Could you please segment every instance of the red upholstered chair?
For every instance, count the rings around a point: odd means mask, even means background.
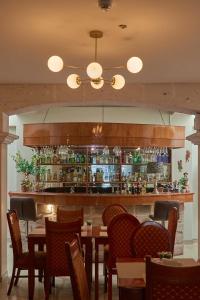
[[[112,275],[117,273],[116,272],[116,258],[128,257],[132,257],[131,240],[132,234],[139,225],[140,224],[136,217],[130,214],[126,213],[121,213],[113,218],[109,225],[107,230],[108,234],[109,250],[109,254],[105,263],[106,263],[106,267],[108,272],[108,300],[112,300]]]
[[[143,258],[147,255],[151,255],[153,257],[159,257],[158,252],[166,251],[165,252],[171,251],[170,237],[168,231],[163,226],[156,222],[152,221],[148,221],[143,223],[135,230],[135,231],[132,236],[131,240],[132,248],[132,252],[135,257]]]
[[[29,254],[28,252],[23,252],[21,236],[20,230],[19,221],[16,210],[12,210],[7,213],[7,218],[11,239],[12,243],[13,255],[13,268],[12,275],[8,291],[7,290],[7,295],[10,295],[13,285],[13,284],[16,286],[18,282],[19,278],[27,278],[28,276],[29,275],[25,275],[21,276],[20,273],[21,270],[28,270],[30,265]],[[35,269],[42,271],[44,270],[45,264],[46,254],[43,252],[37,251],[39,252],[35,252],[35,262],[34,260]],[[17,274],[16,272],[17,269]],[[35,276],[38,277],[40,276]]]
[[[81,225],[83,225],[84,217],[84,215],[83,208],[82,208],[78,210],[68,210],[63,207],[58,207],[57,210],[57,222],[62,223],[71,222],[75,221],[79,219],[81,219]]]
[[[67,263],[69,267],[69,271],[72,285],[73,295],[74,300],[89,300],[90,298],[86,274],[84,265],[84,261],[81,252],[79,244],[78,245],[77,240],[74,240],[70,243],[66,243],[66,245]]]
[[[45,299],[49,299],[50,285],[51,278],[58,276],[69,276],[69,271],[66,260],[65,242],[70,242],[75,239],[77,239],[77,232],[80,236],[81,232],[81,221],[80,219],[76,221],[67,223],[61,223],[49,221],[48,218],[45,218],[46,232],[46,246],[47,254],[45,274],[44,278],[45,280]]]
[[[103,212],[102,217],[103,222],[104,226],[108,226],[112,220],[115,216],[120,214],[123,213],[128,213],[127,209],[123,206],[119,204],[112,204],[107,206],[106,206]]]
[[[200,299],[200,265],[195,266],[185,267],[178,266],[178,267],[162,265],[151,261],[151,257],[146,257],[146,300],[152,300],[156,299],[163,300],[195,300]]]
[[[172,207],[169,212],[168,215],[168,230],[170,237],[171,251],[173,255],[174,252],[174,247],[176,234],[178,219],[179,215],[178,217],[178,209],[176,207]]]

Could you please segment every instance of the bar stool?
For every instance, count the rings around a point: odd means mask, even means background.
[[[28,198],[23,198],[22,203],[23,201],[23,219],[26,223],[27,234],[28,236],[29,228],[29,221],[37,222],[37,221],[43,217],[42,214],[37,214],[36,205],[34,199],[32,198],[26,197]]]
[[[10,209],[12,210],[16,210],[19,219],[25,221],[26,223],[26,233],[28,236],[29,228],[29,221],[31,221],[35,222],[42,218],[42,214],[37,214],[35,202],[33,198],[29,197],[14,197],[10,198]]]
[[[176,207],[179,213],[179,201],[156,201],[154,207],[154,215],[149,215],[150,218],[155,221],[161,221],[162,224],[165,228],[165,221],[169,220],[168,219],[168,216],[169,212],[172,207]]]
[[[24,198],[13,197],[11,198],[10,199],[10,210],[14,210],[18,213],[17,214],[19,220],[23,220],[23,209],[22,207],[23,203],[22,199]]]

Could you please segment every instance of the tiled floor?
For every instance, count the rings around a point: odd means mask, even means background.
[[[13,287],[12,291],[11,296],[7,297],[6,295],[7,287],[9,281],[4,280],[0,285],[0,300],[27,300],[27,279],[20,279],[17,287]],[[52,288],[52,293],[49,300],[71,300],[73,299],[71,291],[71,286],[69,278],[65,277],[67,278],[56,279],[56,288]],[[186,244],[184,247],[184,253],[183,257],[192,257],[197,260],[197,244],[196,242],[192,244]],[[43,284],[36,281],[35,295],[34,300],[44,300]],[[107,299],[107,294],[104,294],[103,287],[103,278],[102,265],[100,268],[100,282],[99,293],[100,295],[99,300],[103,300]],[[8,246],[8,270],[9,274],[11,273],[12,263],[12,249]],[[118,292],[116,283],[116,279],[115,277],[113,288],[113,300],[118,300]],[[93,283],[92,294],[92,300],[94,299],[94,285]],[[10,241],[7,242],[10,244]]]

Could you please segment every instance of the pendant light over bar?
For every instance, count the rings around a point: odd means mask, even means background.
[[[73,73],[68,76],[66,82],[69,87],[73,89],[77,89],[82,83],[89,82],[94,89],[98,89],[102,88],[105,82],[110,84],[114,89],[119,90],[123,88],[125,84],[125,79],[122,75],[118,74],[113,75],[111,79],[106,79],[102,76],[103,72],[103,68],[99,62],[98,64],[97,53],[97,40],[103,37],[103,32],[98,30],[90,31],[89,36],[95,40],[95,47],[94,60],[88,65],[86,69],[86,73],[89,78],[81,78],[80,75]],[[61,57],[54,55],[56,56],[51,56],[48,60],[47,64],[49,69],[53,72],[59,72],[65,67],[69,69],[80,69],[80,66],[65,66],[62,59]],[[138,57],[132,57],[128,59],[126,66],[128,71],[132,73],[136,73],[140,72],[143,66],[142,60]],[[126,68],[123,66],[117,67],[110,68],[113,69],[120,68]]]

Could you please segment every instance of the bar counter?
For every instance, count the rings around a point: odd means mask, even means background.
[[[50,217],[48,210],[50,205],[51,214],[56,215],[56,207],[60,205],[67,207],[70,210],[75,210],[80,208],[84,208],[84,220],[91,220],[93,225],[97,225],[102,224],[102,214],[105,207],[110,204],[119,203],[126,207],[128,212],[136,216],[141,223],[150,217],[148,216],[153,213],[154,202],[158,200],[163,201],[177,200],[180,201],[179,214],[179,219],[175,245],[175,255],[179,255],[183,253],[183,233],[184,211],[184,204],[193,201],[193,193],[163,193],[155,194],[151,193],[141,194],[106,194],[66,193],[35,192],[9,192],[9,197],[32,197],[36,201],[38,213],[41,213],[45,216]]]
[[[60,193],[38,192],[9,192],[9,197],[33,197],[37,204],[41,204],[64,205],[76,205],[81,206],[79,205],[90,206],[105,206],[110,204],[117,203],[124,205],[152,205],[155,201],[159,200],[160,201],[164,201],[177,200],[181,202],[192,202],[194,193],[163,193],[155,194],[151,193],[141,194],[103,194],[69,193]]]

